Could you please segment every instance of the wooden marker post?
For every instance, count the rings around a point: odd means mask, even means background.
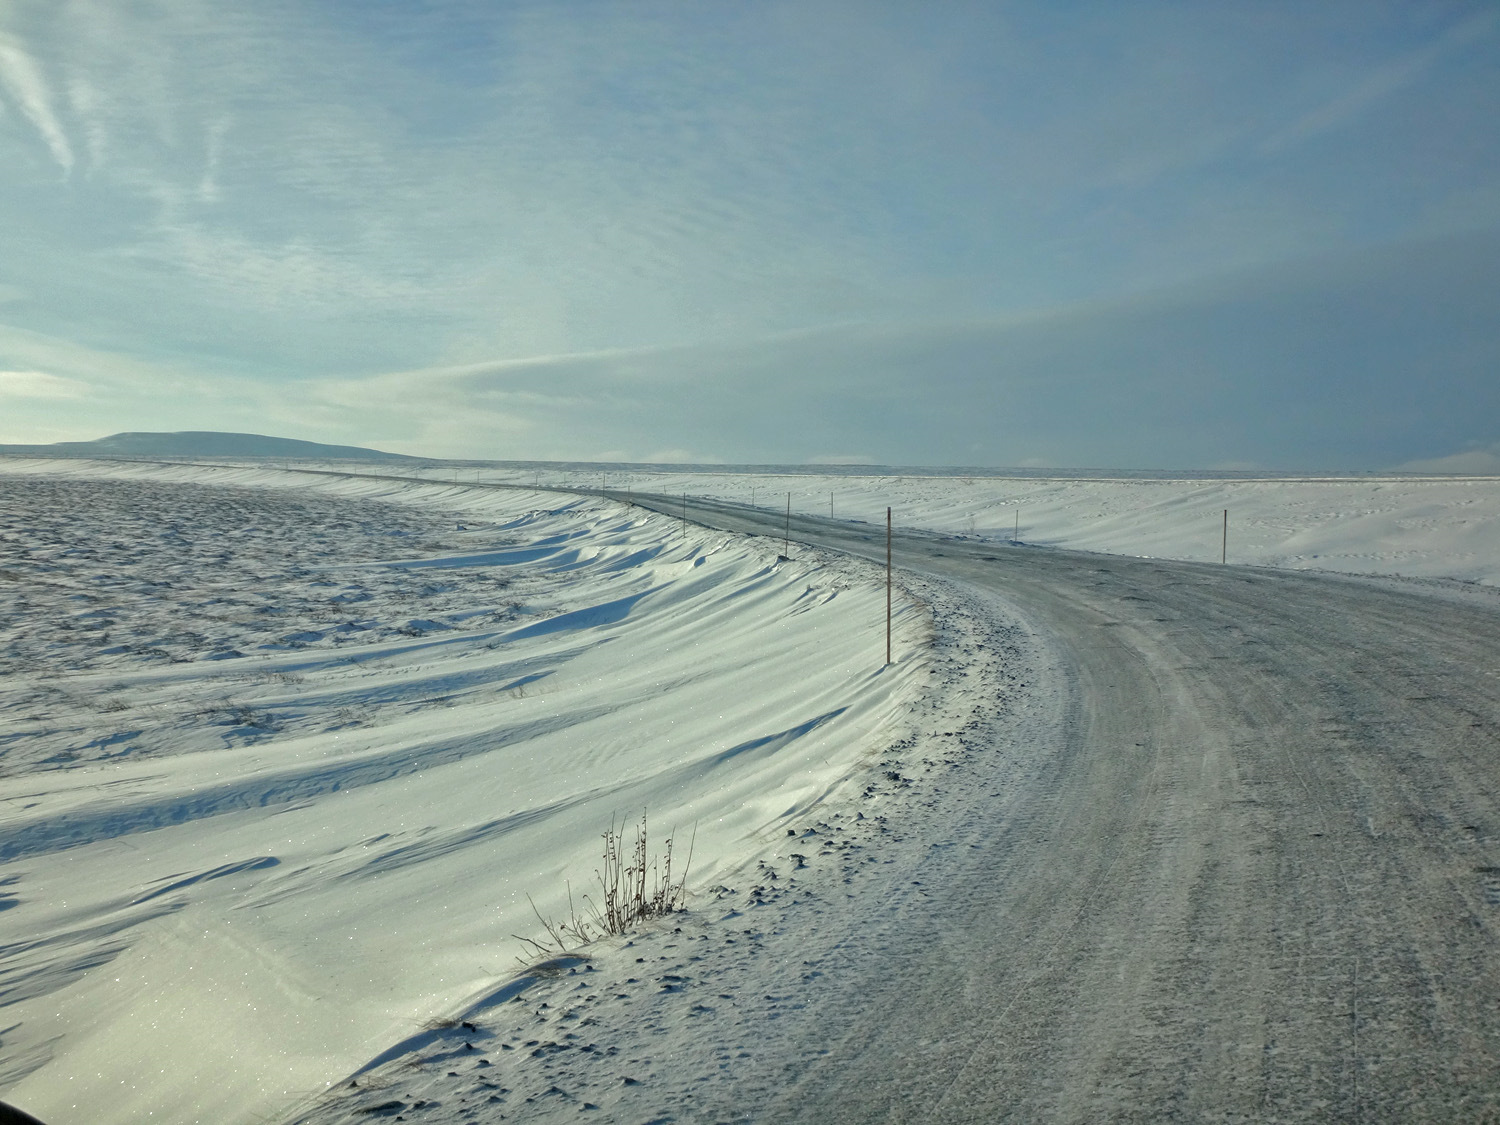
[[[1019,523],[1019,510],[1017,507],[1015,514],[1015,524],[1012,543],[1018,543]]]
[[[784,540],[784,549],[783,554],[789,558],[789,536],[790,514],[791,493],[787,492],[786,517]]]
[[[682,521],[681,526],[683,538],[686,538],[686,516],[687,512],[686,499],[686,493],[682,494]]]
[[[891,622],[892,618],[892,523],[891,508],[887,507],[887,574],[886,655],[886,664],[890,665],[892,661]]]
[[[1221,564],[1227,563],[1227,535],[1228,509],[1223,510],[1223,533],[1221,545]]]

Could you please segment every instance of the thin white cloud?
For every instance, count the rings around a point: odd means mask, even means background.
[[[0,86],[4,87],[36,129],[66,176],[70,174],[75,162],[72,147],[53,108],[50,91],[39,67],[29,53],[12,37],[0,34]]]
[[[11,370],[0,370],[0,399],[77,399],[82,397],[88,388],[78,381],[39,371]]]
[[[202,178],[199,183],[197,192],[199,203],[212,204],[220,201],[221,194],[218,176],[224,145],[224,139],[231,123],[227,116],[213,122],[207,129],[205,146],[206,150],[205,165]]]
[[[82,131],[88,159],[87,172],[97,172],[105,163],[107,147],[107,133],[103,117],[101,99],[96,86],[82,75],[74,74],[67,83],[69,106]]]
[[[679,448],[667,448],[652,451],[642,458],[640,462],[650,464],[714,464],[721,463],[719,459],[687,449]]]
[[[10,373],[28,375],[44,373],[44,380],[54,378],[89,391],[82,397],[89,403],[108,401],[117,406],[162,403],[227,401],[239,397],[241,390],[234,380],[219,378],[167,362],[144,359],[119,351],[95,349],[60,338],[0,322],[0,365]]]
[[[1500,452],[1493,450],[1471,450],[1437,458],[1408,461],[1396,466],[1394,471],[1405,472],[1464,475],[1500,476]]]
[[[1262,155],[1270,155],[1301,144],[1353,120],[1370,107],[1390,97],[1416,80],[1444,55],[1493,32],[1500,23],[1500,11],[1490,10],[1481,12],[1458,24],[1430,43],[1407,54],[1376,70],[1351,89],[1322,105],[1264,141],[1261,146]]]

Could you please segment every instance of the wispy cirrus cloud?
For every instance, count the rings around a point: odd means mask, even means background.
[[[1500,12],[1490,7],[1458,22],[1429,42],[1379,66],[1351,88],[1321,105],[1263,141],[1260,147],[1262,154],[1269,155],[1309,141],[1352,120],[1414,82],[1447,54],[1490,37],[1500,28]]]
[[[1500,230],[1500,68],[1484,66],[1500,16],[1476,0],[1419,9],[1391,0],[1241,5],[865,4],[812,0],[698,6],[545,0],[226,5],[209,0],[1,2],[0,291],[25,292],[3,310],[21,336],[0,328],[0,368],[81,380],[92,389],[78,399],[28,399],[34,424],[151,413],[181,428],[278,428],[299,437],[394,443],[411,452],[508,450],[573,458],[599,452],[797,460],[845,450],[890,457],[1066,461],[1093,448],[1134,457],[1120,433],[1091,419],[1100,401],[1122,416],[1164,384],[1207,415],[1285,361],[1279,336],[1255,334],[1240,363],[1210,342],[1189,346],[1190,317],[1168,318],[1173,348],[1155,350],[1132,299],[1239,271],[1411,240],[1435,229]],[[1137,419],[1147,431],[1188,416],[1159,394],[1162,415]],[[1275,459],[1258,450],[1207,451],[1206,461]],[[1059,406],[1062,385],[1075,396],[1076,441]],[[1484,353],[1485,332],[1454,323]]]
[[[437,435],[469,456],[584,459],[606,449],[644,460],[663,449],[691,449],[698,460],[803,462],[826,458],[829,448],[862,449],[861,458],[891,464],[1085,464],[1174,469],[1236,462],[1318,469],[1388,464],[1424,442],[1477,440],[1500,408],[1492,367],[1500,361],[1500,240],[1441,240],[1251,273],[1135,297],[1073,304],[1003,318],[880,325],[855,323],[740,342],[548,356],[408,371],[312,384],[309,398],[332,418],[359,419],[398,451],[417,452]]]
[[[72,146],[54,110],[52,92],[37,62],[18,39],[0,32],[0,83],[16,107],[34,127],[66,178],[72,171],[75,160]]]

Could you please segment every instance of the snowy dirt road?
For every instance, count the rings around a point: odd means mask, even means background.
[[[1031,762],[966,766],[969,781],[936,794],[943,841],[931,840],[918,873],[893,875],[835,936],[815,939],[831,951],[879,936],[880,957],[843,956],[838,978],[774,1031],[808,1049],[801,1065],[742,1087],[744,1119],[826,1121],[1496,1120],[1500,1105],[1500,610],[1485,592],[1446,598],[1399,584],[904,537],[896,542],[897,565],[958,583],[978,606],[995,597],[1020,608],[1062,671],[1063,696],[1032,710],[1030,735],[1042,739]],[[884,531],[794,520],[792,538],[881,556]],[[717,526],[779,533],[781,517],[689,503],[689,516]]]

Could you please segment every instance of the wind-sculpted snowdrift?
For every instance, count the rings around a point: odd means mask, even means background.
[[[0,1092],[46,1121],[256,1121],[350,1072],[438,1018],[507,986],[520,946],[510,935],[538,930],[526,896],[555,916],[590,883],[604,827],[648,808],[655,832],[696,829],[692,883],[733,867],[789,814],[805,812],[897,727],[921,666],[922,613],[897,603],[907,661],[882,670],[884,587],[865,566],[808,550],[778,562],[776,544],[689,527],[621,505],[533,493],[241,469],[74,463],[14,465],[0,480],[0,641],[6,654],[0,770],[0,1005],[4,1005]]]

